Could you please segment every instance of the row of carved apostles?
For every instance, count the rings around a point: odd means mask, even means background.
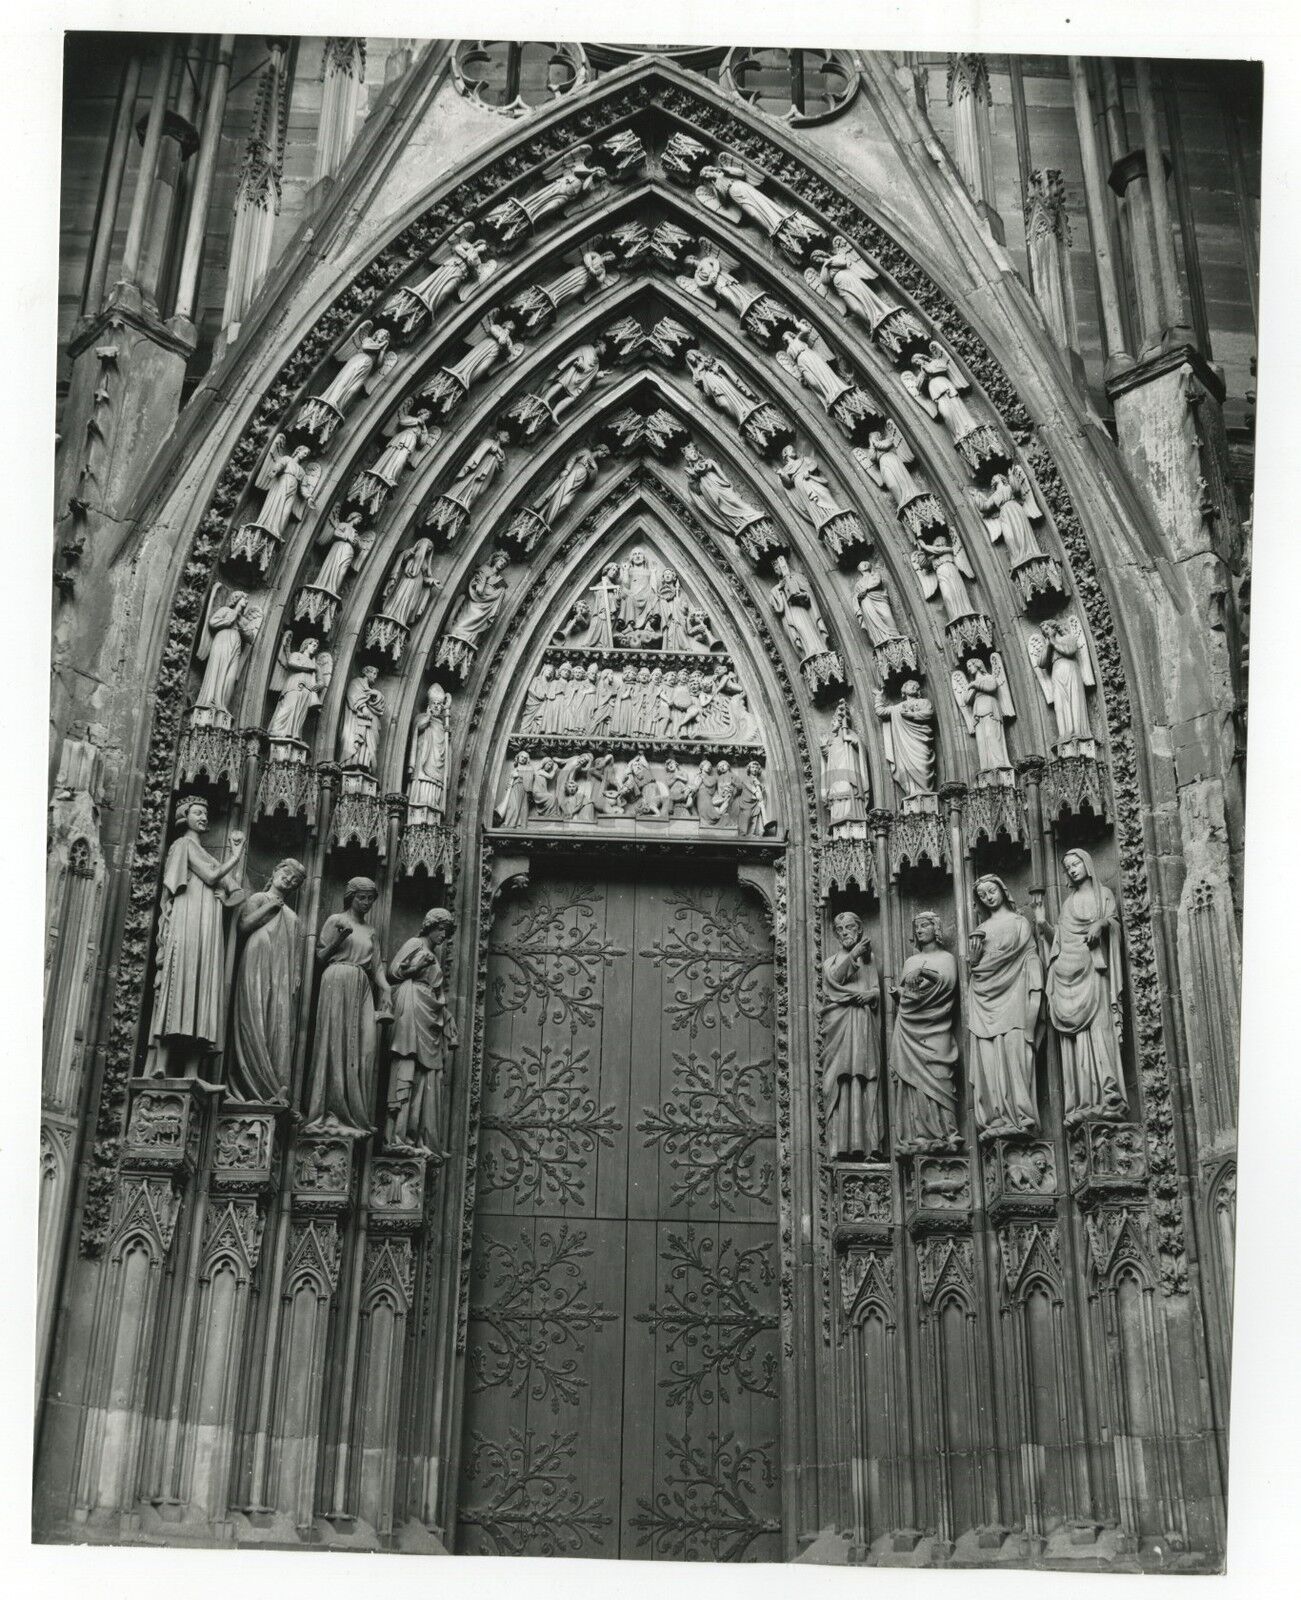
[[[738,770],[725,760],[692,763],[672,757],[654,763],[641,753],[622,763],[609,751],[584,751],[563,761],[547,755],[537,759],[527,750],[519,750],[509,768],[493,818],[502,829],[521,830],[538,823],[596,824],[602,819],[663,822],[694,822],[700,827],[732,829],[744,837],[760,836],[775,830],[761,762],[754,759]]]
[[[224,1061],[227,1092],[237,1101],[288,1105],[299,1022],[299,984],[303,966],[300,921],[288,901],[307,876],[301,863],[288,858],[278,864],[263,888],[250,892],[245,883],[245,839],[239,832],[229,833],[225,858],[214,857],[202,840],[210,822],[206,800],[192,794],[177,802],[178,834],[166,856],[157,941],[157,964],[144,1070],[146,1077],[218,1079]],[[320,973],[314,999],[311,1054],[306,1075],[306,1132],[367,1136],[376,1130],[382,1023],[390,1023],[384,1137],[387,1148],[444,1155],[444,1102],[450,1059],[459,1037],[448,1003],[440,950],[455,925],[451,912],[435,907],[387,963],[369,917],[379,892],[373,880],[357,876],[345,887],[342,909],[324,920],[315,946]],[[232,985],[227,967],[227,916],[233,917],[238,952]]]
[[[1098,879],[1089,853],[1073,848],[1062,860],[1070,887],[1055,923],[1036,905],[1033,921],[1019,912],[1003,879],[987,873],[975,881],[977,921],[965,951],[965,1070],[974,1124],[981,1139],[1036,1136],[1041,1127],[1036,1095],[1036,1059],[1047,1023],[1058,1041],[1066,1126],[1088,1120],[1121,1121],[1129,1115],[1121,1051],[1123,974],[1121,926],[1115,894]],[[892,1097],[892,1146],[895,1154],[948,1151],[959,1147],[959,959],[946,947],[939,917],[928,910],[913,918],[913,950],[891,990],[895,1018],[886,1054]],[[859,915],[847,910],[833,918],[837,947],[822,964],[822,1084],[829,1159],[859,1161],[883,1154],[886,1146],[880,976]]]

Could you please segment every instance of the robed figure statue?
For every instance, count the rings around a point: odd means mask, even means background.
[[[299,919],[285,898],[302,885],[306,875],[304,867],[292,858],[278,863],[266,888],[249,896],[240,909],[236,923],[243,942],[233,1001],[227,1087],[235,1100],[288,1104],[301,964]]]
[[[833,927],[840,946],[823,964],[823,1041],[822,1080],[829,1160],[863,1160],[879,1151],[883,1135],[880,1110],[879,976],[871,954],[871,940],[863,936],[861,920],[851,911],[836,916]]]
[[[443,1101],[449,1054],[459,1041],[455,1021],[450,1014],[439,950],[456,924],[450,911],[437,907],[426,914],[419,933],[405,942],[389,965],[394,1017],[385,1137],[389,1148],[411,1149],[437,1155],[446,1154],[441,1128]]]
[[[917,950],[905,962],[898,986],[891,986],[897,1009],[890,1049],[890,1065],[893,1083],[894,1149],[901,1154],[957,1147],[958,1138],[955,1076],[958,1054],[954,1030],[958,970],[954,956],[943,946],[939,921],[931,912],[921,912],[913,919],[913,941]]]
[[[1123,1083],[1118,1022],[1123,981],[1120,924],[1116,898],[1110,889],[1097,880],[1090,854],[1074,848],[1063,859],[1063,868],[1071,885],[1054,928],[1039,909],[1036,920],[1051,939],[1047,960],[1046,989],[1049,1018],[1059,1039],[1063,1082],[1064,1118],[1067,1127],[1087,1118],[1124,1119],[1129,1111]]]
[[[1027,919],[1018,913],[1004,882],[991,873],[976,880],[975,895],[984,919],[969,938],[968,1015],[968,1064],[976,1123],[982,1139],[1039,1132],[1034,1083],[1036,1038],[1041,1022],[1043,971],[1035,937]]]
[[[354,877],[345,885],[343,911],[326,919],[318,940],[318,959],[325,964],[317,997],[315,1037],[310,1073],[307,1132],[372,1133],[376,1093],[377,1023],[390,1017],[390,992],[375,931],[367,919],[379,893],[376,884],[367,877]]]

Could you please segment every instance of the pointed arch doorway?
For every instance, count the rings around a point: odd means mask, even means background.
[[[638,522],[567,586],[514,693],[487,845],[525,867],[499,902],[488,941],[473,1251],[470,1268],[457,1537],[461,1552],[748,1561],[782,1559],[776,1006],[777,964],[769,916],[747,881],[782,853],[777,823],[733,775],[764,764],[759,702],[703,602],[700,569]]]

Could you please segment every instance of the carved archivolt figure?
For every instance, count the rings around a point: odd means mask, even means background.
[[[911,560],[918,577],[923,593],[928,600],[939,594],[948,623],[973,614],[975,607],[964,580],[976,578],[960,541],[954,534],[940,530],[929,540],[918,537],[917,547],[911,554]]]
[[[920,682],[910,679],[901,686],[901,700],[892,706],[887,703],[881,691],[876,691],[875,708],[882,722],[886,756],[897,784],[905,797],[933,792],[935,785],[935,757],[934,708],[929,699],[923,696]]]
[[[592,148],[586,144],[573,147],[542,172],[552,180],[531,193],[511,198],[497,206],[489,215],[489,219],[504,230],[505,242],[513,244],[516,230],[510,227],[509,212],[517,210],[532,230],[547,217],[565,211],[577,197],[589,191],[607,176],[601,168],[587,162]]]
[[[432,540],[422,537],[416,539],[400,559],[384,589],[381,602],[383,614],[408,627],[419,620],[427,606],[432,593],[438,586],[434,574],[435,552]]]
[[[454,619],[447,631],[449,636],[475,646],[495,620],[505,599],[508,584],[502,574],[509,560],[504,551],[494,551],[488,560],[478,566],[470,578]]]
[[[453,501],[468,513],[499,473],[505,462],[505,446],[508,442],[508,434],[498,433],[480,441],[460,469],[453,484],[442,498]]]
[[[557,421],[599,382],[602,375],[601,358],[604,348],[602,340],[592,344],[582,345],[565,357],[553,378],[542,392],[541,399]]]
[[[318,545],[327,550],[313,583],[315,587],[339,596],[344,580],[350,571],[359,570],[374,543],[375,534],[363,532],[361,527],[362,513],[353,509],[340,517],[336,509],[332,511],[326,527],[318,537]]]
[[[1086,1118],[1123,1119],[1129,1114],[1121,1066],[1119,1024],[1123,979],[1120,919],[1113,891],[1098,881],[1090,854],[1075,848],[1063,858],[1063,868],[1071,887],[1054,928],[1039,907],[1035,918],[1051,941],[1047,962],[1046,988],[1049,1018],[1059,1038],[1062,1066],[1065,1120],[1068,1126]]]
[[[901,373],[901,382],[922,408],[932,417],[943,421],[955,443],[974,431],[979,424],[961,397],[961,392],[968,388],[967,380],[953,370],[948,354],[932,340],[929,354],[916,353],[911,357],[912,372]]]
[[[320,704],[332,675],[333,657],[321,650],[318,639],[307,637],[296,650],[292,648],[292,634],[287,630],[283,633],[270,683],[272,691],[280,690],[280,696],[266,729],[270,738],[301,741],[308,712]]]
[[[574,452],[567,458],[561,471],[534,504],[533,510],[551,527],[588,484],[594,482],[599,474],[600,464],[610,453],[605,445],[598,445],[593,449],[582,448]]]
[[[1027,648],[1047,702],[1052,707],[1056,723],[1059,755],[1093,754],[1094,745],[1086,692],[1095,682],[1088,643],[1078,617],[1070,616],[1065,622],[1047,621],[1028,640]]]
[[[832,301],[842,313],[852,313],[873,327],[894,309],[875,292],[871,285],[879,280],[879,275],[842,235],[833,239],[833,252],[814,250],[811,256],[813,265],[805,270],[805,279],[816,292]]]
[[[821,747],[822,796],[828,810],[828,834],[832,837],[867,838],[867,810],[871,800],[870,777],[860,738],[853,728],[847,703],[843,699],[837,703],[831,734]]]
[[[417,460],[440,436],[440,429],[427,427],[431,414],[429,407],[421,406],[409,411],[402,410],[393,424],[388,443],[375,463],[365,471],[391,487],[395,486],[402,471]]]
[[[207,624],[198,649],[198,658],[206,664],[195,705],[230,717],[231,711],[230,701],[243,661],[246,646],[255,640],[261,621],[261,610],[250,605],[247,595],[235,590],[227,595],[219,584],[214,589]]]
[[[802,518],[815,528],[820,528],[834,517],[844,514],[845,508],[838,504],[816,458],[800,455],[791,445],[783,447],[777,472],[792,505]]]
[[[373,323],[365,320],[336,353],[335,359],[343,363],[340,372],[318,398],[342,415],[363,389],[369,394],[396,364],[397,355],[389,349],[390,337],[388,330],[382,327],[373,331]]]
[[[957,988],[957,965],[954,956],[944,947],[939,919],[931,912],[918,913],[913,919],[914,954],[905,961],[898,985],[891,989],[897,1008],[890,1050],[894,1095],[894,1146],[897,1154],[954,1147],[958,1144],[956,1074],[958,1054],[954,1029]]]
[[[174,818],[183,831],[168,850],[164,866],[157,935],[157,962],[149,1049],[144,1070],[147,1076],[176,1076],[224,1048],[226,1012],[226,976],[223,908],[243,896],[236,879],[244,857],[244,835],[234,831],[228,837],[229,855],[219,862],[201,844],[209,823],[207,802],[191,795],[177,802]]]
[[[873,647],[890,640],[900,638],[902,634],[894,614],[891,600],[878,564],[870,559],[858,563],[854,595],[861,625]]]
[[[923,488],[908,468],[915,462],[914,454],[893,420],[888,420],[883,428],[870,434],[866,445],[854,448],[853,453],[873,481],[892,495],[897,509],[923,493]]]
[[[765,515],[760,508],[737,493],[715,459],[701,456],[694,444],[688,443],[684,451],[683,461],[687,471],[689,492],[693,501],[712,524],[731,536],[736,536]]]
[[[748,762],[744,774],[736,779],[737,795],[735,805],[735,818],[738,831],[742,836],[762,836],[767,830],[771,820],[768,807],[762,767],[758,761]]]
[[[861,919],[846,911],[835,918],[833,926],[840,947],[823,962],[823,1054],[822,1087],[827,1129],[827,1150],[830,1160],[863,1160],[880,1150],[883,1132],[880,1115],[880,1055],[879,1028],[880,980],[871,954],[871,940],[863,935]]]
[[[1044,553],[1038,543],[1032,523],[1042,520],[1043,514],[1033,494],[1027,475],[1021,466],[1015,464],[1008,473],[994,476],[987,493],[973,487],[968,492],[973,504],[985,520],[992,541],[1005,540],[1011,565],[1015,567],[1030,560],[1043,559]]]
[[[705,165],[700,172],[696,196],[703,205],[737,223],[747,219],[756,224],[770,236],[774,235],[794,212],[764,194],[751,179],[759,177],[737,162],[729,160],[715,165]]]
[[[715,309],[722,300],[741,318],[763,294],[763,290],[745,286],[725,266],[717,254],[707,253],[697,257],[688,257],[688,264],[694,268],[691,276],[679,275],[674,281],[694,298]]]
[[[355,877],[345,886],[343,911],[326,919],[316,946],[319,960],[325,964],[317,999],[314,1047],[311,1064],[307,1130],[311,1132],[340,1131],[365,1135],[374,1131],[372,1121],[376,1100],[377,1022],[389,1019],[391,998],[376,934],[368,919],[379,893],[376,884],[366,877]]]
[[[342,766],[371,773],[375,764],[385,704],[384,695],[375,688],[379,668],[368,662],[347,686],[340,736],[339,757]]]
[[[815,393],[828,411],[854,385],[838,373],[822,347],[814,328],[805,320],[801,319],[794,330],[782,334],[784,349],[776,354],[777,362],[803,385]]]
[[[240,908],[236,924],[243,941],[234,995],[228,1070],[229,1089],[234,1098],[244,1101],[288,1103],[301,963],[299,919],[285,899],[303,884],[306,869],[293,858],[278,863],[265,890],[252,894]]]
[[[769,590],[772,607],[782,620],[788,635],[802,662],[828,651],[830,647],[828,629],[821,613],[804,579],[792,570],[786,557],[778,555],[773,562],[779,581]]]
[[[437,907],[425,916],[419,933],[404,943],[389,965],[394,1020],[385,1137],[388,1147],[445,1155],[442,1114],[449,1059],[460,1038],[448,1005],[439,951],[456,924],[451,912]]]
[[[523,347],[516,344],[512,336],[514,325],[510,319],[497,320],[489,314],[482,323],[482,337],[471,344],[461,359],[444,369],[421,393],[446,405],[447,395],[444,379],[451,378],[466,391],[500,363],[512,361],[523,353]]]
[[[509,776],[506,790],[495,812],[496,822],[504,829],[522,829],[526,827],[529,814],[529,802],[533,779],[533,765],[529,752],[521,750],[517,753]]]
[[[428,688],[425,708],[415,720],[409,769],[408,802],[410,811],[442,818],[447,780],[450,734],[450,697],[441,684],[434,682]]]
[[[969,936],[967,1001],[968,1035],[967,1057],[976,1122],[982,1138],[1037,1132],[1039,1127],[1034,1088],[1036,1034],[1040,1026],[1044,982],[1042,965],[1031,924],[1018,912],[1003,880],[989,873],[976,880],[975,891],[978,911],[984,918]]]
[[[740,425],[751,415],[759,404],[759,399],[726,363],[697,349],[687,351],[686,360],[693,382],[718,408],[728,414]]]
[[[955,670],[951,676],[953,691],[969,733],[975,738],[978,770],[982,773],[1006,769],[1012,766],[1006,742],[1005,721],[1014,719],[1016,715],[1002,659],[998,652],[992,652],[988,669],[976,658],[967,659],[965,671]]]
[[[454,292],[463,302],[496,271],[497,263],[488,256],[486,246],[473,238],[474,224],[466,221],[455,231],[449,255],[434,263],[431,271],[416,284],[397,290],[385,303],[385,312],[403,319],[402,331],[408,334],[426,317],[433,317]]]
[[[290,519],[301,516],[312,501],[323,470],[321,464],[310,461],[310,447],[302,445],[286,450],[285,434],[276,434],[255,480],[257,488],[266,491],[261,509],[255,520],[256,524],[275,536],[282,536]]]

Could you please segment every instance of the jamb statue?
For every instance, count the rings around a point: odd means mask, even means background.
[[[251,894],[239,909],[236,926],[243,941],[233,999],[227,1087],[235,1100],[287,1105],[302,962],[299,919],[285,899],[305,882],[306,869],[293,858],[278,863],[265,889]]]
[[[390,1071],[384,1144],[390,1149],[445,1156],[442,1114],[450,1054],[460,1039],[449,1008],[439,953],[456,924],[450,911],[437,907],[426,914],[419,933],[404,943],[389,965],[394,1023],[390,1047]]]
[[[894,1148],[900,1154],[958,1148],[956,1073],[958,1054],[954,1028],[957,993],[957,963],[944,944],[938,917],[924,910],[913,918],[914,953],[905,961],[898,985],[890,986],[897,1007],[890,1051],[894,1114]]]
[[[864,1160],[878,1152],[884,1138],[880,1110],[879,974],[872,958],[870,938],[863,935],[861,919],[853,912],[843,912],[834,919],[833,928],[840,947],[823,962],[823,1033],[822,1088],[827,1134],[827,1155],[830,1160]]]
[[[317,944],[318,960],[325,965],[318,991],[306,1131],[366,1135],[373,1132],[376,1096],[377,1023],[391,1018],[391,996],[375,931],[368,919],[379,893],[376,884],[366,877],[354,877],[345,886],[342,911],[325,920]]]

